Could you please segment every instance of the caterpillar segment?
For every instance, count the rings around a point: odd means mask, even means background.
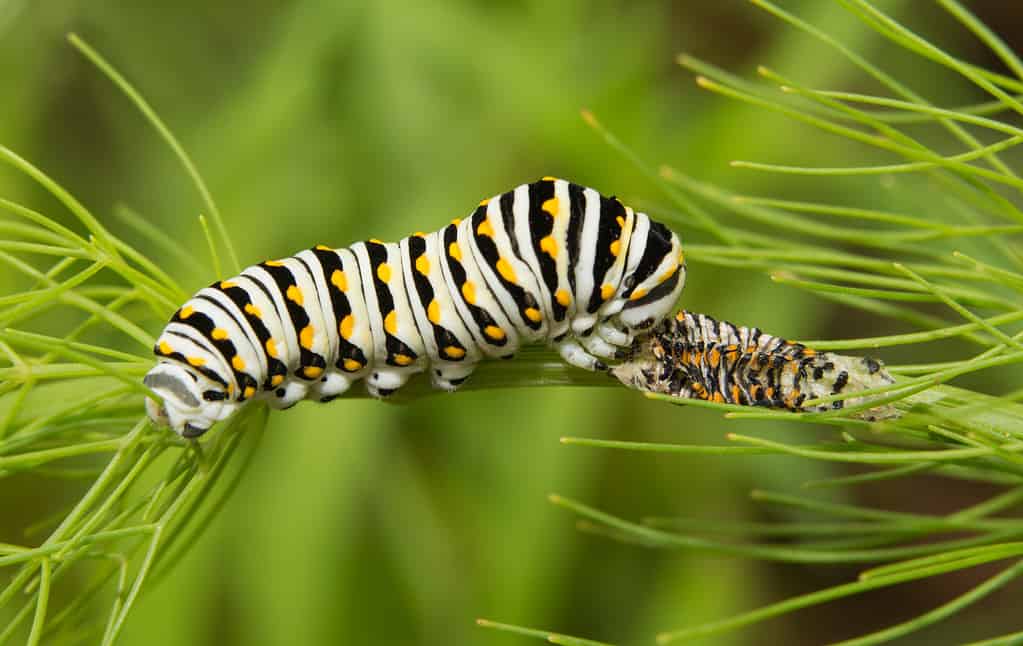
[[[146,399],[150,418],[187,437],[197,437],[251,400],[267,400],[273,407],[288,408],[303,399],[330,401],[361,380],[372,395],[385,398],[419,372],[428,372],[435,388],[457,390],[482,359],[511,358],[522,345],[547,342],[570,364],[588,370],[608,370],[608,361],[628,351],[636,335],[650,330],[670,313],[686,281],[680,239],[664,226],[594,190],[548,176],[481,202],[470,214],[430,233],[417,233],[392,244],[370,239],[338,250],[319,245],[288,258],[262,262],[198,292],[178,310],[159,337],[155,349],[158,360],[143,382],[162,400]]]

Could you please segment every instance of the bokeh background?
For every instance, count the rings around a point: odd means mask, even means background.
[[[564,176],[651,209],[669,203],[658,187],[602,142],[578,115],[586,106],[650,163],[665,163],[744,192],[798,195],[805,199],[847,201],[840,183],[789,182],[727,167],[730,159],[837,164],[863,154],[843,140],[811,136],[778,118],[700,91],[673,59],[684,51],[750,77],[761,62],[820,87],[858,89],[863,80],[838,57],[741,0],[669,2],[302,1],[140,3],[0,0],[0,141],[48,171],[123,236],[146,246],[112,219],[115,208],[129,206],[195,251],[196,264],[150,251],[189,290],[213,279],[197,218],[201,203],[175,161],[131,105],[63,41],[76,30],[109,58],[149,99],[193,155],[218,200],[244,265],[322,242],[336,247],[367,237],[392,239],[463,216],[482,198],[544,175]],[[651,515],[770,520],[783,513],[755,505],[750,489],[792,490],[808,478],[830,475],[817,464],[778,458],[684,458],[567,447],[557,441],[562,436],[718,444],[727,430],[755,430],[762,435],[804,432],[781,424],[725,423],[716,412],[655,404],[622,389],[547,389],[458,393],[396,406],[359,399],[274,414],[254,465],[235,494],[172,577],[147,591],[125,630],[124,644],[520,644],[529,640],[477,628],[477,616],[616,642],[648,644],[656,632],[727,616],[775,600],[850,579],[854,569],[769,565],[696,553],[653,551],[577,531],[572,516],[546,502],[555,491],[631,518]],[[684,306],[795,338],[838,338],[887,333],[898,328],[772,284],[767,276],[691,264]],[[733,643],[810,644],[847,637],[911,616],[946,600],[971,580],[947,578],[922,586],[908,586],[790,616],[731,638]],[[949,485],[935,501],[933,480],[843,493],[892,507],[936,512],[976,499],[982,491]],[[877,4],[978,63],[997,64],[928,2],[885,0]],[[781,4],[883,59],[888,46],[834,3],[805,0]],[[1004,611],[1010,597],[1001,596],[917,639],[924,644],[1011,626]],[[977,98],[910,59],[892,57],[888,69],[940,104],[954,104]],[[967,2],[1009,40],[1023,28],[1023,13],[1012,2]],[[10,169],[0,171],[0,195],[30,205],[51,204]],[[685,239],[698,239],[682,222],[672,223]]]

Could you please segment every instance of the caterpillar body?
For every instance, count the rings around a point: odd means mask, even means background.
[[[611,373],[626,385],[641,390],[669,395],[683,399],[700,399],[724,403],[786,409],[793,411],[824,411],[856,405],[866,400],[853,394],[868,389],[896,383],[880,361],[869,357],[853,357],[817,351],[804,345],[765,333],[758,328],[741,327],[712,317],[682,310],[674,317],[665,320],[647,336],[637,342],[626,361],[611,369]],[[875,406],[860,414],[861,418],[871,421],[898,416],[892,406]],[[848,393],[849,397],[814,406],[804,406],[804,402],[817,398]]]
[[[470,215],[431,233],[417,233],[392,244],[370,239],[339,250],[320,245],[281,260],[265,261],[199,291],[175,313],[156,342],[157,363],[143,381],[163,401],[145,400],[149,417],[187,437],[196,437],[249,401],[263,399],[276,408],[288,408],[305,397],[328,402],[362,379],[372,396],[389,396],[416,373],[428,371],[436,388],[455,390],[484,358],[510,358],[522,344],[547,342],[570,364],[589,370],[608,370],[607,360],[624,353],[637,334],[653,327],[670,313],[684,285],[686,272],[679,238],[666,227],[592,189],[548,176],[481,202]]]

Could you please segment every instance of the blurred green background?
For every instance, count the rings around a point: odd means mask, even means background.
[[[820,87],[858,89],[862,81],[837,56],[740,0],[705,2],[348,2],[144,3],[0,0],[0,141],[51,173],[125,238],[143,244],[110,217],[118,204],[133,208],[195,251],[196,264],[150,252],[190,291],[213,280],[197,219],[201,202],[174,160],[132,106],[62,40],[68,31],[78,31],[137,85],[193,154],[223,211],[244,265],[319,243],[341,246],[368,237],[392,239],[463,216],[481,199],[546,174],[569,178],[646,208],[668,203],[656,186],[605,145],[578,117],[586,106],[650,163],[665,163],[747,193],[791,193],[808,199],[845,201],[840,183],[792,183],[727,167],[731,158],[829,166],[863,153],[843,140],[808,136],[791,123],[700,91],[673,60],[682,50],[750,77],[761,62]],[[695,553],[657,552],[576,531],[572,516],[546,503],[545,495],[554,491],[634,519],[646,515],[768,520],[775,517],[748,499],[750,488],[792,490],[807,478],[825,475],[818,464],[779,458],[678,458],[560,446],[561,435],[693,443],[718,443],[727,430],[795,434],[787,425],[725,423],[718,413],[651,403],[623,389],[549,389],[439,395],[399,407],[360,399],[275,413],[254,465],[226,507],[172,577],[147,590],[121,641],[126,644],[519,644],[529,640],[477,628],[473,619],[483,617],[616,642],[649,643],[656,631],[691,625],[848,579],[852,569],[768,565]],[[684,306],[797,339],[883,334],[896,328],[771,284],[768,277],[691,264]],[[811,644],[855,635],[937,605],[970,582],[943,578],[949,587],[909,586],[795,615],[734,637],[732,643]],[[884,60],[887,45],[831,2],[808,0],[783,5]],[[954,104],[975,98],[909,59],[892,59],[888,69],[940,104]],[[911,24],[982,63],[991,62],[938,11]],[[11,170],[0,171],[0,195],[54,213],[53,203]],[[944,638],[1003,623],[999,598],[941,629]],[[968,2],[1002,33],[1010,35],[1023,18],[1014,2]],[[894,507],[916,508],[926,484],[859,492]],[[927,3],[889,1],[877,4],[900,17]],[[949,506],[976,493],[964,488],[944,492]],[[683,240],[698,239],[675,221]]]

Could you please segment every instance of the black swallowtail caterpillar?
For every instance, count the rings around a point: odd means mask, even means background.
[[[454,391],[484,358],[509,358],[523,343],[548,342],[569,364],[590,370],[609,370],[606,361],[630,347],[636,334],[652,328],[670,313],[685,283],[685,265],[678,237],[665,226],[597,191],[547,176],[484,201],[468,216],[432,233],[417,233],[392,244],[370,239],[338,250],[320,245],[282,260],[265,261],[199,291],[175,313],[156,343],[157,364],[143,382],[164,400],[162,405],[147,398],[148,416],[187,437],[196,437],[252,399],[264,399],[276,408],[287,408],[305,397],[328,402],[363,378],[371,395],[384,397],[400,387],[414,374],[428,370],[435,387]]]
[[[847,405],[857,405],[865,399],[850,394],[895,382],[878,360],[867,357],[854,357],[816,351],[804,345],[767,334],[757,328],[739,327],[731,323],[682,310],[674,317],[665,320],[647,336],[637,341],[627,360],[610,371],[625,384],[640,390],[670,395],[682,399],[700,399],[724,403],[786,409],[794,411],[840,409]],[[871,421],[898,415],[892,406],[877,406],[867,410],[859,416]],[[804,406],[805,401],[849,392],[850,397],[811,407]]]

